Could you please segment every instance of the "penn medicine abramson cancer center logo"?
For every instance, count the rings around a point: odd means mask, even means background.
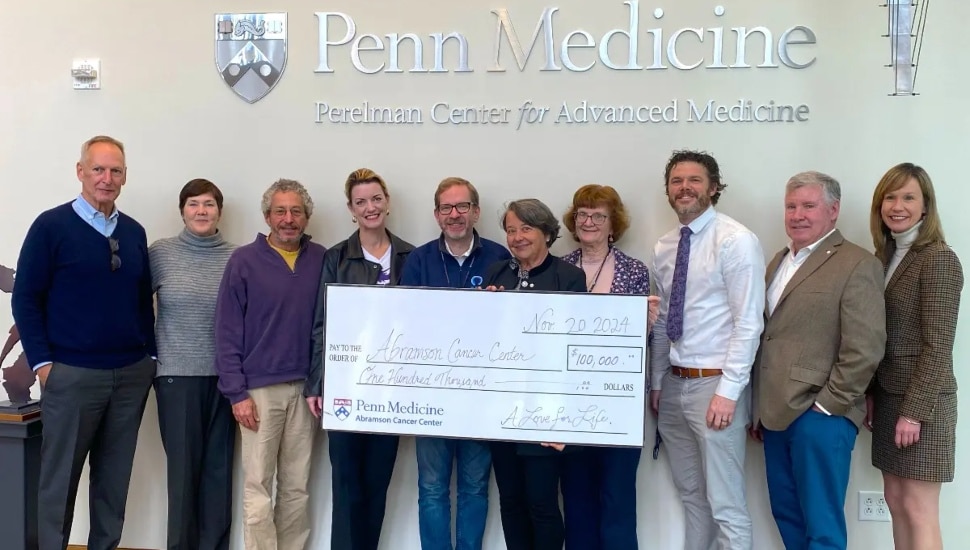
[[[215,14],[215,57],[217,70],[230,89],[247,102],[254,103],[268,94],[279,81],[285,68],[287,53],[287,13],[262,13],[258,14]]]
[[[343,420],[350,416],[353,407],[351,399],[335,398],[333,401],[333,413],[339,420]]]

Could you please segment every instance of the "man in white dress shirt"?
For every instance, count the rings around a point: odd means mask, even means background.
[[[716,160],[704,152],[676,151],[665,168],[665,191],[681,225],[660,238],[654,249],[653,269],[661,298],[660,316],[654,328],[651,368],[651,402],[668,455],[674,481],[683,502],[686,527],[685,550],[752,550],[752,526],[745,499],[744,474],[746,426],[750,421],[750,373],[762,330],[765,298],[764,255],[757,237],[740,223],[714,209],[724,187]]]

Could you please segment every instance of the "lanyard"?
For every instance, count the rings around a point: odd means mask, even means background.
[[[459,265],[459,270],[460,286],[456,287],[453,287],[451,283],[450,278],[445,260],[444,254],[439,250],[440,255],[447,284],[449,288],[464,288],[473,266],[476,259],[473,254],[469,256],[469,261],[466,272],[463,277],[461,272],[465,269],[463,265]],[[476,276],[471,279],[473,279],[480,278]],[[482,284],[480,280],[478,284]]]

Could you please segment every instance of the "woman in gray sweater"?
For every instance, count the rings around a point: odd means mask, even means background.
[[[204,179],[193,179],[184,186],[179,195],[179,208],[185,227],[178,235],[156,241],[149,247],[152,281],[157,303],[156,337],[158,346],[157,374],[154,384],[156,395],[161,436],[167,457],[168,493],[168,549],[228,550],[232,508],[231,495],[235,424],[230,404],[217,388],[217,378],[214,368],[214,320],[216,297],[225,266],[235,246],[224,240],[217,227],[222,212],[223,196],[216,184]]]

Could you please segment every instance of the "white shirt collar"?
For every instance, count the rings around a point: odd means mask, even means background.
[[[788,247],[789,255],[792,260],[799,260],[808,257],[820,244],[823,241],[833,234],[837,230],[834,228],[813,243],[801,249],[796,253],[793,247],[793,242],[789,241]]]
[[[465,259],[469,257],[471,253],[474,246],[474,239],[468,248],[464,253],[460,254],[455,254],[451,249],[447,239],[445,239],[445,246],[448,253],[461,263]]]

